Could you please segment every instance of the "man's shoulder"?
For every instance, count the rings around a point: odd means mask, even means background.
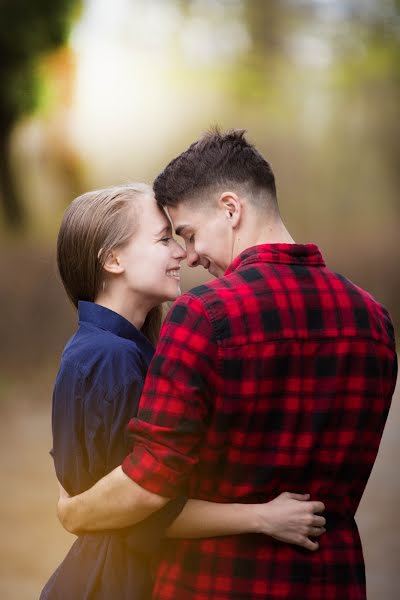
[[[182,294],[172,305],[164,322],[164,327],[170,324],[192,328],[211,328],[214,336],[218,337],[216,329],[226,313],[228,303],[223,291],[225,288],[223,278],[213,280],[197,286]]]
[[[352,303],[356,305],[362,303],[371,312],[381,316],[382,315],[388,316],[388,312],[384,305],[368,291],[363,288],[344,275],[335,271],[331,271],[325,270],[330,274],[331,278],[337,281],[342,288],[342,289],[349,297]]]
[[[369,292],[355,283],[350,279],[340,273],[327,270],[333,282],[332,286],[336,291],[339,297],[344,294],[346,298],[344,302],[351,310],[356,325],[360,332],[367,331],[374,337],[390,347],[394,347],[395,343],[394,328],[388,309],[376,298]]]
[[[223,277],[214,279],[193,288],[181,296],[175,304],[174,317],[179,317],[181,312],[190,311],[192,317],[196,314],[207,320],[211,325],[215,339],[223,339],[230,336],[230,326],[229,328],[230,315],[233,305],[239,302],[240,291],[237,286],[237,282],[233,281],[235,274],[231,274]]]
[[[223,299],[232,294],[237,294],[239,285],[242,280],[239,277],[237,271],[224,276],[210,280],[210,281],[199,285],[189,290],[186,295],[190,296],[190,297],[199,299],[203,304],[207,305],[214,302],[217,299]]]

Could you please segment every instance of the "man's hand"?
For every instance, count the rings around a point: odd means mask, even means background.
[[[91,531],[121,528],[134,524],[146,518],[151,514],[165,505],[170,500],[147,491],[132,480],[122,471],[120,466],[99,481],[93,487],[79,495],[70,497],[59,483],[60,493],[57,509],[58,518],[65,529],[70,532],[76,534],[86,531]]]
[[[257,523],[256,532],[266,534],[280,541],[301,546],[311,551],[316,551],[319,547],[318,542],[310,540],[309,537],[319,537],[326,531],[325,526],[326,522],[325,518],[315,513],[322,513],[325,509],[324,503],[317,501],[309,501],[309,494],[296,494],[288,492],[284,492],[276,498],[268,503],[256,505],[249,505],[256,513]]]

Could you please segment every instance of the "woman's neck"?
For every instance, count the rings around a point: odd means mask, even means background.
[[[141,329],[148,313],[151,307],[145,306],[143,302],[139,302],[137,298],[130,297],[129,293],[123,294],[112,294],[106,290],[99,293],[95,300],[96,303],[117,313],[129,321],[139,330]]]

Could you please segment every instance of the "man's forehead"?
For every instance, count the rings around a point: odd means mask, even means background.
[[[187,229],[191,228],[193,226],[194,218],[193,211],[187,211],[184,206],[180,205],[176,207],[167,207],[166,210],[169,217],[172,223],[174,229],[177,234],[180,235]]]

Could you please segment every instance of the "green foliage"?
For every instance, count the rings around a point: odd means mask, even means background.
[[[3,125],[7,124],[11,125],[19,116],[32,110],[36,105],[38,99],[39,81],[36,67],[38,57],[47,52],[60,46],[66,41],[71,24],[81,5],[80,0],[1,0],[0,36],[0,54],[1,58],[0,75],[0,85],[2,92],[0,100],[0,119]]]

